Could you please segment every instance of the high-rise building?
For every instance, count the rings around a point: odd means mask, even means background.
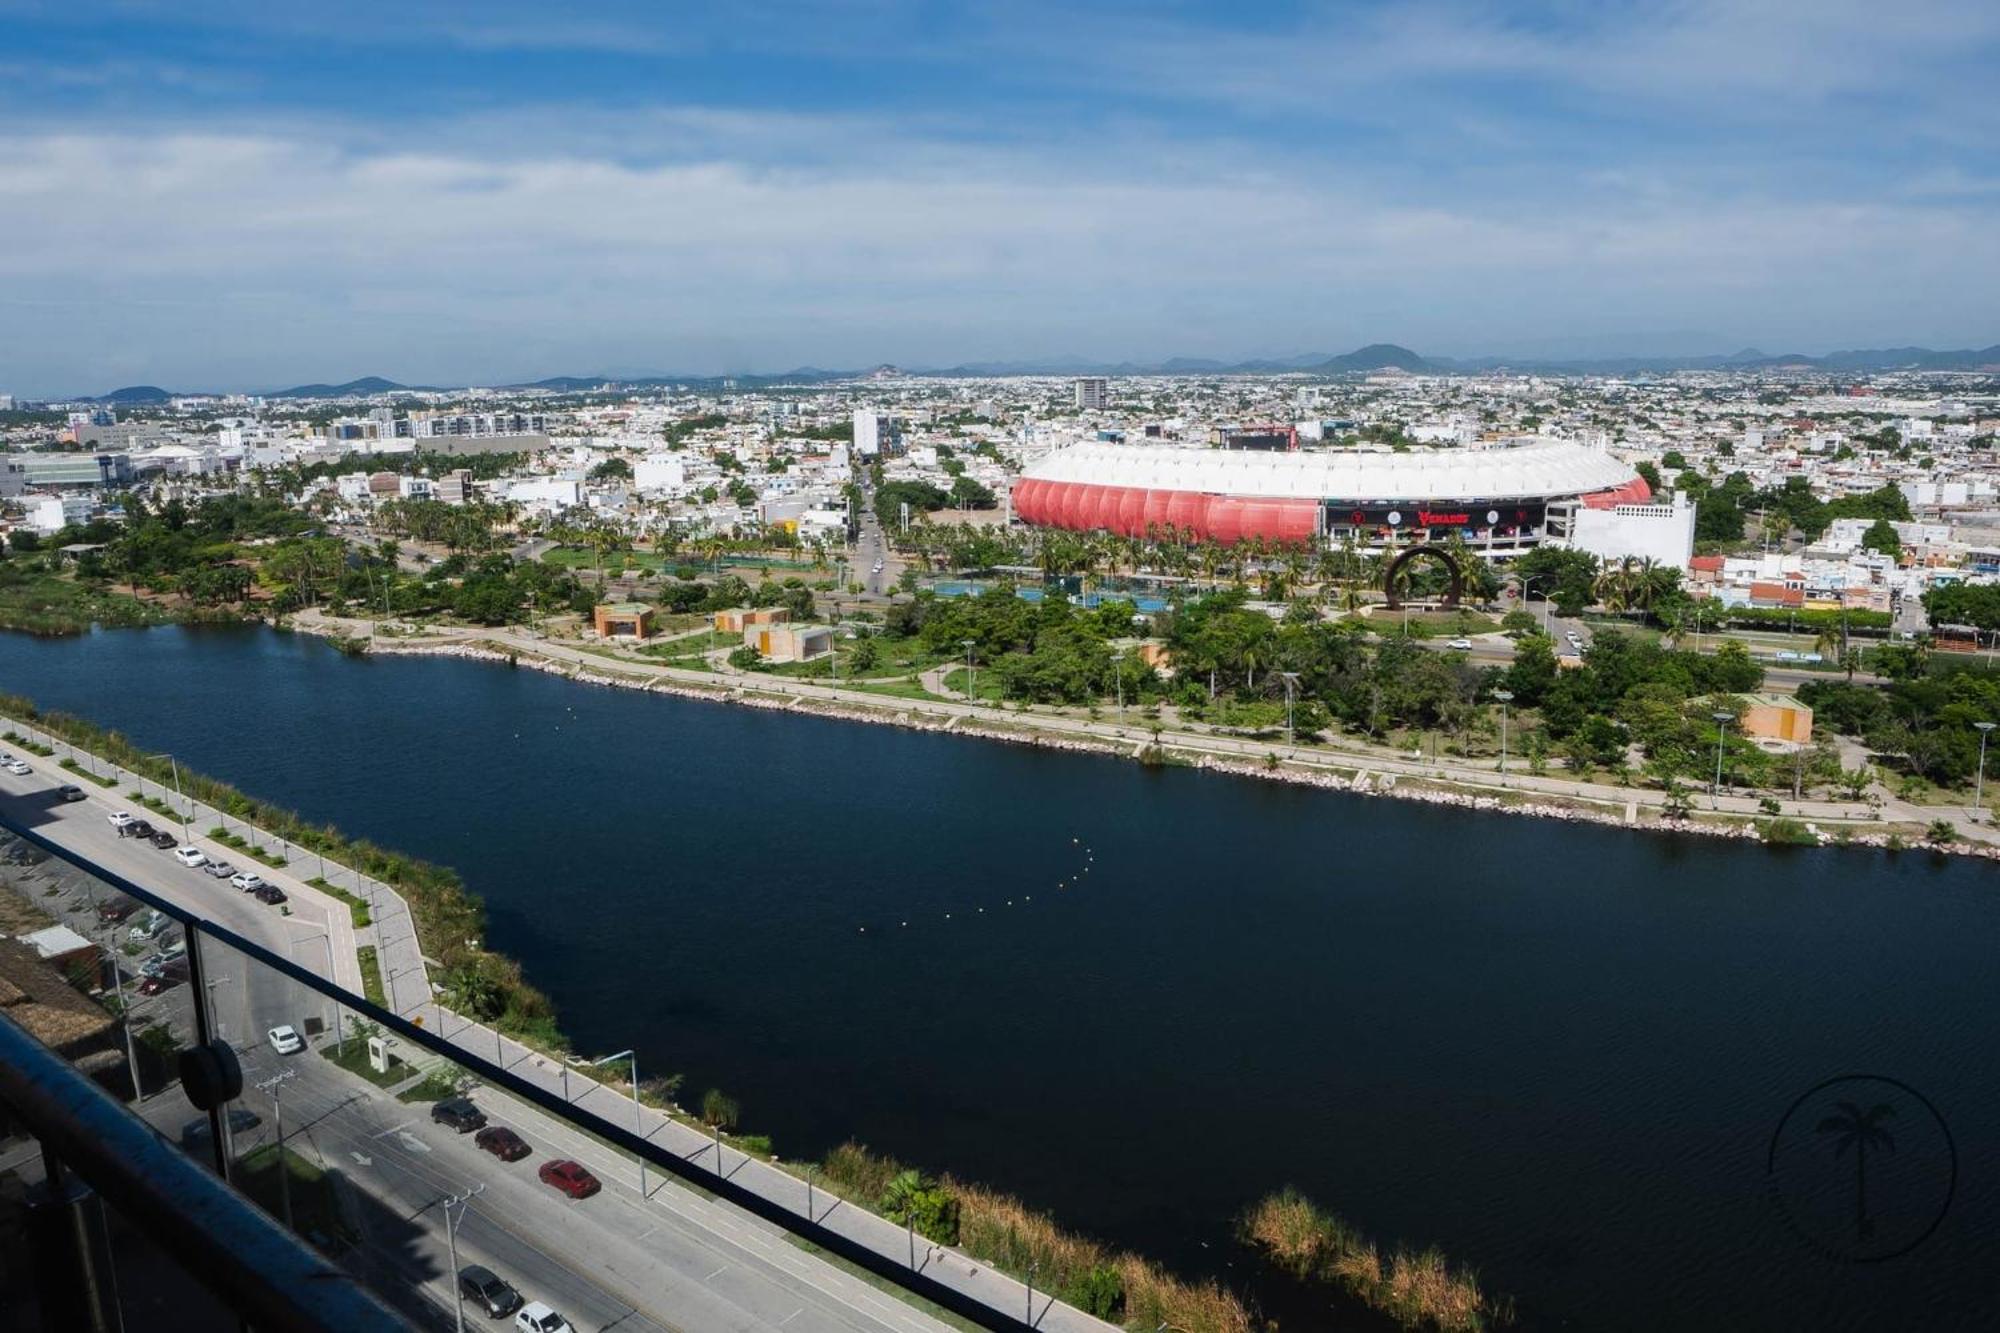
[[[1082,377],[1074,381],[1075,404],[1078,409],[1088,411],[1102,410],[1106,407],[1108,383],[1105,377]]]
[[[894,453],[901,443],[903,423],[899,418],[868,408],[856,408],[853,414],[853,440],[855,453],[861,458],[874,458],[886,453]]]

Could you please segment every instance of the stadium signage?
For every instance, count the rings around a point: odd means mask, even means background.
[[[1373,503],[1360,505],[1329,501],[1325,507],[1326,527],[1414,529],[1449,529],[1508,532],[1538,528],[1544,523],[1546,507],[1542,500],[1430,507],[1422,504]]]

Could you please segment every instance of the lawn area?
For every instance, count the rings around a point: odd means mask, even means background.
[[[125,594],[81,583],[71,578],[44,573],[0,579],[0,628],[50,635],[83,633],[96,623],[111,627],[130,627],[169,623],[174,617],[159,608]]]
[[[378,1074],[369,1063],[367,1053],[367,1040],[370,1030],[361,1028],[358,1022],[351,1024],[345,1041],[337,1045],[329,1044],[320,1048],[320,1055],[341,1069],[358,1076],[379,1087],[391,1087],[409,1077],[412,1072],[406,1063],[392,1054],[390,1058],[390,1071],[386,1074]]]
[[[853,687],[857,692],[923,701],[934,701],[940,698],[924,689],[920,682],[908,679],[882,680],[870,679]]]
[[[975,673],[976,697],[981,700],[999,702],[1006,698],[1004,687],[996,672],[989,670],[980,670]],[[967,670],[962,666],[945,673],[942,682],[953,695],[961,698],[966,694],[967,680]]]
[[[322,1169],[288,1148],[284,1150],[284,1169],[289,1178],[289,1201],[295,1230],[325,1249],[342,1249],[352,1245],[356,1238],[341,1211],[333,1184]],[[252,1152],[239,1160],[232,1174],[232,1183],[273,1217],[283,1220],[285,1192],[280,1180],[277,1145],[271,1143]]]
[[[366,999],[380,1007],[387,1007],[387,1000],[380,970],[377,947],[372,944],[357,947],[357,960],[363,981],[363,992]]]

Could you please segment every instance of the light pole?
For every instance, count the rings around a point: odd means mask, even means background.
[[[1298,672],[1286,671],[1279,673],[1284,682],[1286,694],[1287,740],[1288,747],[1295,746],[1294,713],[1294,690],[1299,676]]]
[[[452,1211],[454,1207],[459,1207],[461,1216],[469,1208],[470,1200],[485,1189],[482,1184],[457,1195],[449,1195],[440,1200],[446,1223],[450,1269],[449,1278],[455,1298],[455,1321],[457,1333],[464,1333],[463,1291],[459,1281],[455,1236],[457,1222]]]
[[[969,703],[976,703],[976,669],[974,665],[973,652],[976,641],[969,638],[961,641],[962,646],[966,649],[968,679],[967,698]]]
[[[133,1086],[135,1104],[144,1101],[129,1008],[123,987],[122,970],[115,953],[107,945],[107,958],[111,965],[119,1009],[120,1023],[124,1033],[127,1050],[129,1071]],[[115,943],[117,929],[115,925],[107,938]]]
[[[623,1059],[629,1060],[635,1128],[635,1133],[640,1133],[642,1124],[642,1117],[637,1070],[636,1052],[630,1049],[602,1058],[595,1062],[598,1067]],[[642,1154],[638,1157],[641,1198],[646,1198],[648,1194],[646,1162]],[[643,1140],[651,1136],[641,1133]]]
[[[1988,737],[1995,727],[1995,723],[1988,721],[1981,721],[1973,724],[1980,734],[1980,746],[1978,768],[1976,773],[1975,802],[1973,810],[1973,818],[1977,821],[1983,798],[1983,778]]]
[[[254,1085],[270,1096],[273,1102],[278,1171],[283,1221],[288,1232],[295,1229],[289,1184],[289,1169],[285,1154],[282,1112],[281,1086],[287,1080],[295,1076],[295,1070],[287,1070]]]
[[[1494,698],[1500,702],[1502,710],[1501,747],[1499,773],[1505,776],[1507,763],[1508,717],[1509,704],[1514,697],[1513,692],[1503,689],[1497,689],[1492,692]]]
[[[1727,725],[1733,720],[1733,713],[1717,710],[1710,715],[1718,723],[1718,736],[1715,778],[1711,789],[1712,809],[1719,805],[1719,789],[1721,780],[1725,737]]]
[[[1125,655],[1122,651],[1113,655],[1114,679],[1117,695],[1117,714],[1122,718],[1124,706],[1122,692],[1122,665]]]
[[[308,943],[314,939],[318,939],[325,944],[327,957],[327,978],[329,982],[334,982],[334,959],[329,932],[317,932],[302,939],[290,940],[288,947],[288,952],[294,951],[298,943]],[[342,1034],[341,1007],[337,1001],[332,1004],[337,1049],[345,1046]]]
[[[178,774],[177,758],[169,752],[162,752],[144,757],[151,758],[167,757],[173,770],[175,794],[181,805],[179,820],[182,827],[184,844],[192,840],[188,830],[187,809]]]

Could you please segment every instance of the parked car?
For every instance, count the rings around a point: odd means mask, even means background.
[[[175,848],[179,839],[169,830],[161,829],[151,834],[149,840],[155,847],[163,850]]]
[[[78,802],[86,799],[86,794],[81,787],[74,784],[63,784],[56,789],[59,800],[66,802]]]
[[[232,862],[211,860],[201,867],[204,873],[212,877],[225,879],[230,878],[237,873]]]
[[[163,961],[158,972],[143,976],[136,988],[141,996],[154,996],[188,980],[190,966],[183,956]]]
[[[98,906],[97,913],[100,921],[106,924],[116,924],[130,917],[137,910],[137,905],[133,900],[119,899],[106,902]]]
[[[270,1045],[279,1055],[289,1055],[302,1051],[305,1047],[304,1040],[290,1024],[276,1026],[270,1029],[267,1035]]]
[[[471,1265],[460,1270],[459,1277],[460,1292],[465,1298],[484,1310],[490,1317],[501,1318],[521,1308],[524,1300],[516,1289],[483,1266]]]
[[[545,1303],[537,1301],[524,1305],[516,1315],[515,1326],[518,1333],[575,1333],[574,1327]]]
[[[562,1159],[544,1162],[538,1169],[538,1179],[575,1199],[587,1198],[599,1192],[602,1184],[583,1165],[573,1160]]]
[[[24,761],[18,759],[14,759],[4,765],[5,771],[18,776],[32,775],[33,768]]]
[[[461,1134],[483,1129],[487,1123],[486,1116],[469,1100],[461,1095],[443,1099],[434,1104],[431,1111],[431,1117],[434,1123],[448,1127]]]
[[[129,812],[120,810],[112,812],[106,818],[112,827],[123,834],[134,824],[138,822]]]
[[[516,1132],[507,1127],[490,1125],[479,1130],[475,1136],[475,1145],[506,1162],[518,1161],[530,1155],[531,1148]]]
[[[260,876],[253,872],[234,872],[230,877],[230,882],[233,887],[243,892],[253,892],[265,885]]]
[[[182,864],[191,868],[203,866],[209,860],[204,853],[191,845],[178,846],[174,851],[174,856]]]
[[[126,825],[119,828],[118,832],[121,837],[135,837],[150,841],[153,837],[155,832],[149,821],[142,819],[135,819]]]
[[[270,905],[276,905],[287,901],[287,895],[275,885],[264,883],[253,891],[254,896],[260,901]]]
[[[137,944],[148,942],[165,932],[172,923],[172,919],[159,910],[150,910],[127,931],[127,937],[130,942]]]

